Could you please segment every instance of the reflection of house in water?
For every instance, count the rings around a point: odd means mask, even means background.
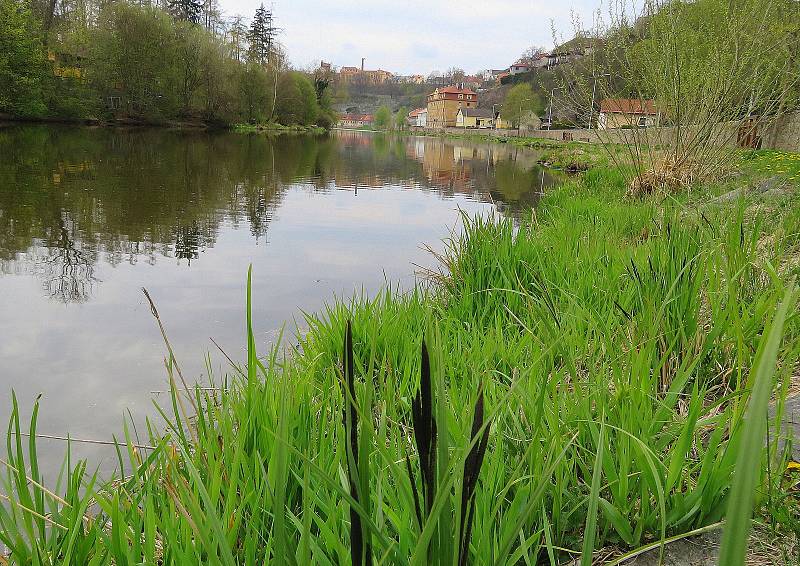
[[[516,218],[520,217],[521,212],[535,206],[543,191],[559,182],[562,178],[556,173],[538,165],[539,154],[526,148],[488,143],[452,143],[433,138],[412,138],[407,142],[406,155],[422,164],[423,171],[428,182],[446,194],[460,193],[482,201],[492,202],[502,214]]]
[[[52,175],[52,180],[53,184],[60,184],[65,178],[86,179],[91,179],[91,166],[90,162],[86,161],[75,163],[59,161],[54,168]]]

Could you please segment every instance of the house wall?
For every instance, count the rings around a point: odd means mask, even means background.
[[[474,108],[477,104],[477,100],[470,100],[437,99],[429,102],[427,107],[428,113],[428,125],[434,127],[451,127],[456,125],[456,119],[459,108]]]
[[[519,134],[516,129],[502,129],[503,122],[499,120],[498,128],[481,132],[496,137],[515,137],[519,135],[552,140],[597,143],[606,142],[623,144],[632,142],[638,139],[650,145],[669,145],[676,134],[674,127],[658,127],[639,129],[598,130],[594,129],[540,130],[522,130]],[[800,111],[786,116],[774,123],[760,127],[758,133],[762,139],[762,148],[784,151],[800,152]],[[738,123],[725,123],[717,126],[711,136],[717,146],[735,148],[737,143]],[[449,127],[445,128],[430,128],[426,131],[433,133],[463,133],[463,128]]]
[[[456,126],[462,128],[477,128],[477,121],[476,117],[470,116],[463,116],[463,114],[457,113]]]
[[[670,146],[677,135],[676,128],[672,126],[639,129],[608,129],[599,131],[595,129],[543,130],[527,133],[532,136],[545,139],[564,140],[564,135],[571,136],[573,141],[581,141],[593,143],[606,142],[625,144],[639,140],[648,145]],[[800,152],[800,111],[785,116],[773,123],[760,125],[756,130],[762,141],[762,148],[785,151]],[[739,130],[739,122],[729,122],[716,125],[711,132],[712,143],[717,146],[733,148],[737,147],[737,138]],[[684,137],[691,137],[693,128],[684,128]]]
[[[612,112],[614,113],[600,113],[598,120],[598,127],[601,129],[614,129],[626,127],[636,127],[640,126],[640,118],[644,118],[645,122],[644,127],[652,127],[656,126],[656,116],[635,114],[631,114]]]

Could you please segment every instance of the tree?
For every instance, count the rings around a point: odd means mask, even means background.
[[[175,52],[176,84],[182,105],[183,112],[188,114],[195,92],[202,82],[202,70],[200,55],[203,41],[207,35],[198,27],[186,22],[178,22],[175,28]]]
[[[466,75],[464,70],[460,68],[456,67],[450,67],[445,74],[445,82],[451,84],[456,84],[464,81]]]
[[[260,64],[265,65],[269,62],[274,53],[275,42],[277,35],[277,29],[274,25],[272,12],[267,10],[262,3],[257,9],[249,30],[247,37],[250,47],[250,56],[252,60]]]
[[[270,115],[269,106],[273,89],[270,77],[262,66],[253,62],[248,62],[237,69],[237,85],[239,104],[239,115],[248,123],[253,124],[266,121]]]
[[[37,26],[27,5],[13,0],[0,0],[0,66],[0,112],[6,112],[20,116],[40,116],[46,112],[42,94],[42,77],[45,69],[43,49],[36,30]]]
[[[276,105],[275,117],[279,123],[286,125],[296,124],[301,125],[310,125],[315,123],[320,111],[314,86],[306,76],[298,72],[289,72],[281,74],[278,86],[278,97]]]
[[[501,107],[503,119],[512,123],[515,127],[519,127],[521,122],[528,114],[537,112],[540,108],[540,102],[539,98],[533,91],[529,83],[522,83],[512,87]]]
[[[622,143],[627,148],[632,194],[685,190],[695,183],[719,177],[729,165],[729,146],[737,143],[740,132],[751,132],[754,138],[768,130],[771,122],[798,104],[797,97],[800,75],[797,71],[797,54],[800,50],[800,13],[797,0],[696,0],[692,2],[673,1],[645,2],[637,14],[620,5],[612,15],[611,26],[599,26],[590,34],[597,39],[586,69],[567,75],[562,92],[568,91],[576,106],[586,109],[585,116],[596,116],[596,101],[611,98],[634,99],[633,107],[651,108],[656,124],[672,126],[668,128],[649,128],[646,119],[612,129],[600,128],[596,132],[607,145]]]
[[[382,106],[375,112],[374,123],[375,127],[382,129],[387,129],[391,127],[392,121],[392,114],[390,109],[386,106]]]
[[[179,105],[178,82],[176,67],[176,35],[173,21],[160,9],[149,7],[140,7],[125,3],[115,3],[106,7],[100,14],[100,23],[93,42],[92,60],[94,64],[92,77],[98,90],[103,93],[118,92],[130,114],[148,119],[162,119],[173,115]]]
[[[333,97],[331,91],[330,81],[325,78],[317,78],[315,81],[315,88],[317,95],[317,99],[319,107],[319,115],[317,119],[317,124],[322,127],[329,128],[333,126],[337,120],[337,115],[333,108]]]
[[[242,61],[247,50],[246,45],[248,30],[244,23],[244,17],[240,15],[237,15],[232,18],[228,32],[229,44],[235,60],[238,61]]]
[[[394,118],[394,127],[399,130],[405,129],[407,125],[407,121],[408,109],[402,106],[396,111]]]
[[[204,4],[203,0],[169,0],[168,6],[170,12],[176,19],[194,24],[200,23],[202,15],[204,11]]]
[[[237,119],[236,106],[236,71],[240,64],[231,64],[227,51],[227,46],[214,36],[204,33],[201,39],[201,44],[199,57],[200,63],[200,82],[199,91],[203,106],[203,111],[206,118],[213,121],[229,122]]]
[[[531,46],[524,51],[519,57],[519,61],[529,64],[532,64],[540,56],[547,52],[545,48],[538,46]]]

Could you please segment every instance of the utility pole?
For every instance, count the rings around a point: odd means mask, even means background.
[[[588,130],[592,130],[593,114],[595,100],[596,86],[598,76],[599,77],[603,77],[605,76],[609,77],[612,75],[609,73],[604,73],[602,74],[593,76],[594,81],[592,95],[592,99],[591,103]]]

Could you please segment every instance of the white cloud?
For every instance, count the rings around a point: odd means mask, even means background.
[[[562,35],[571,36],[573,11],[586,22],[599,6],[599,0],[576,0],[569,2],[534,0],[426,0],[371,0],[342,0],[331,2],[316,0],[276,0],[273,5],[276,20],[283,31],[281,39],[293,64],[301,66],[315,65],[321,60],[331,61],[336,65],[360,65],[361,57],[365,57],[367,68],[381,68],[399,73],[427,73],[435,69],[444,70],[452,66],[462,67],[469,72],[508,65],[525,49],[531,45],[551,46],[553,42],[551,21]],[[250,17],[261,0],[222,0],[222,7],[228,14],[241,13]]]

